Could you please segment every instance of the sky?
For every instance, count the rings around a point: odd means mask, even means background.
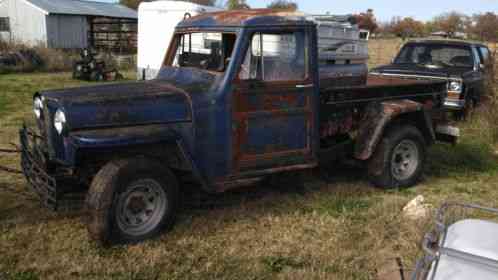
[[[406,1],[400,0],[296,0],[299,6],[299,10],[309,13],[323,14],[329,12],[332,14],[346,14],[357,13],[365,11],[369,8],[372,8],[378,20],[384,22],[388,21],[394,16],[401,16],[403,17],[410,16],[418,20],[426,21],[442,13],[454,11],[470,15],[489,11],[498,13],[498,0],[410,0]],[[246,0],[249,5],[254,8],[265,7],[271,1],[265,0]],[[100,1],[113,2],[113,0],[102,0]]]

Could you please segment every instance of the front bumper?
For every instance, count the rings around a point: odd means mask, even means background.
[[[20,131],[21,155],[21,165],[22,171],[26,179],[30,186],[39,196],[44,205],[53,210],[57,210],[57,206],[59,195],[57,184],[57,178],[49,173],[46,158],[43,151],[40,148],[42,138],[24,125]]]
[[[444,107],[449,110],[462,110],[465,106],[465,100],[460,100],[450,99],[446,98],[444,102]]]

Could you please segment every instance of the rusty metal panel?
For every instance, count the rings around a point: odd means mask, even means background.
[[[252,27],[257,26],[273,26],[285,24],[285,25],[294,24],[304,24],[313,25],[313,23],[306,21],[302,13],[291,11],[267,9],[251,9],[249,10],[235,10],[207,13],[189,18],[181,22],[178,26],[178,28],[188,28],[192,27],[196,28],[203,27],[235,26],[240,27],[248,25]]]
[[[239,172],[247,168],[264,165],[268,162],[279,158],[294,157],[302,157],[311,153],[311,136],[312,123],[311,104],[312,90],[295,88],[295,83],[290,82],[270,83],[265,83],[250,81],[239,81],[234,95],[235,101],[233,115],[234,140],[233,144],[234,158],[234,172]]]
[[[358,134],[356,140],[354,155],[356,159],[364,160],[368,159],[373,153],[384,132],[387,125],[396,117],[404,113],[422,111],[424,108],[423,104],[410,100],[403,100],[388,101],[377,103],[372,103],[368,106],[367,106],[365,114],[359,128]]]

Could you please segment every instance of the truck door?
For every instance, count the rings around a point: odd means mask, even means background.
[[[312,137],[313,123],[312,103],[314,91],[313,80],[310,73],[309,48],[307,35],[304,30],[296,30],[283,33],[263,33],[255,32],[251,34],[246,53],[234,83],[232,115],[232,172],[236,174],[253,171],[262,171],[268,169],[280,169],[305,168],[309,165],[315,165],[312,148]]]

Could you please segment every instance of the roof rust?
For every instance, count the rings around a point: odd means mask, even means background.
[[[280,24],[297,24],[299,23],[304,24],[306,23],[311,24],[306,19],[302,13],[288,10],[258,9],[248,9],[246,10],[237,10],[223,11],[203,14],[186,19],[179,24],[179,27],[225,26],[235,26],[239,27],[251,25]]]

